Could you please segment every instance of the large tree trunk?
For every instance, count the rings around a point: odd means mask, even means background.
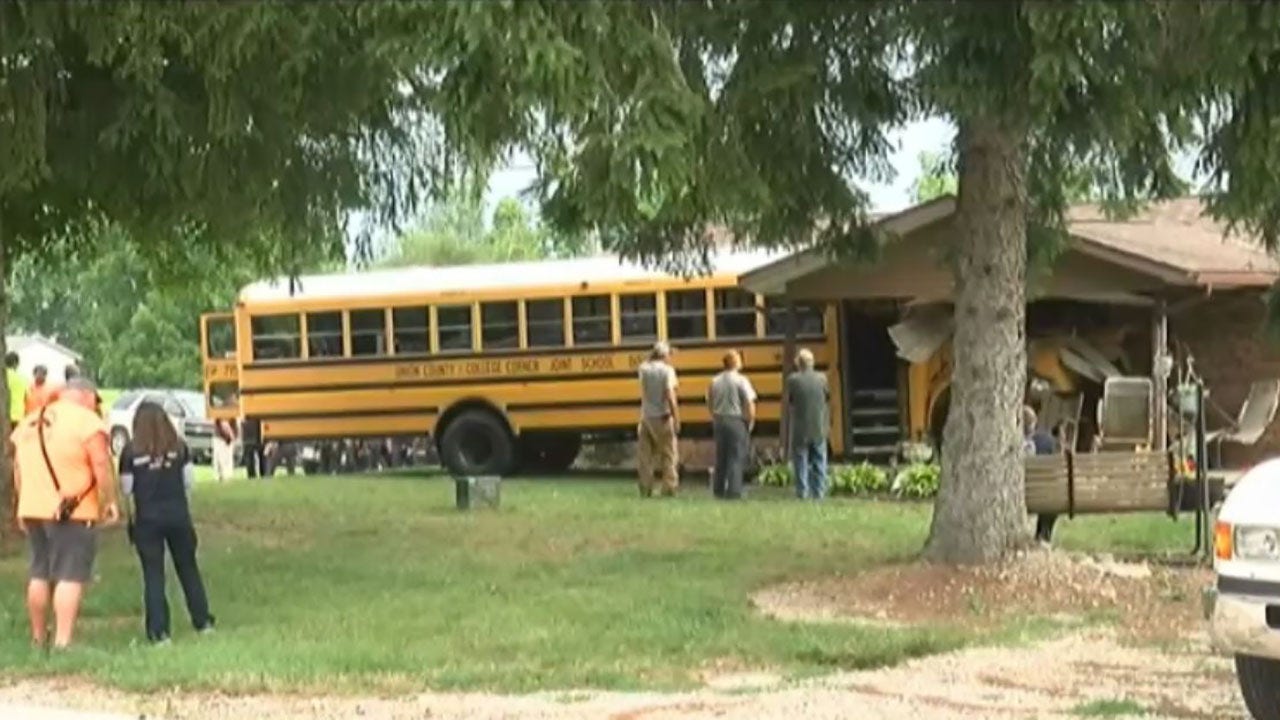
[[[0,548],[7,547],[8,543],[16,533],[16,499],[13,489],[11,459],[9,448],[10,427],[8,373],[0,384],[0,406],[4,409],[0,416],[0,432],[3,432],[3,442],[4,452],[0,454],[0,511],[4,514],[0,520]],[[9,301],[7,291],[7,283],[10,271],[8,246],[2,217],[0,217],[0,359],[7,355],[6,333],[9,313]]]
[[[952,263],[956,283],[954,346],[950,409],[944,432],[941,485],[925,555],[931,560],[953,563],[984,563],[1000,559],[1029,539],[1024,493],[1024,456],[1021,423],[1026,378],[1025,341],[1026,193],[1024,133],[998,118],[973,118],[959,124],[959,191]]]

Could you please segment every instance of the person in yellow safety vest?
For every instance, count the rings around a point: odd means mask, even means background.
[[[9,404],[9,419],[12,427],[22,420],[25,415],[25,407],[27,384],[18,370],[19,362],[19,355],[14,352],[8,352],[5,358],[6,376]]]

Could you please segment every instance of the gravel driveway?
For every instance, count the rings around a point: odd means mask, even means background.
[[[143,697],[93,689],[70,681],[21,682],[0,689],[0,710],[8,703],[40,704],[54,697],[66,707],[116,711],[151,720],[275,720],[313,718],[385,720],[494,720],[502,718],[648,720],[703,718],[737,720],[802,717],[817,720],[856,717],[868,720],[1078,718],[1083,710],[1103,708],[1109,717],[1123,717],[1125,707],[1146,718],[1225,720],[1244,717],[1229,661],[1211,656],[1200,640],[1178,649],[1126,646],[1107,633],[1093,633],[1022,647],[972,649],[923,659],[885,670],[836,674],[797,684],[784,683],[766,673],[714,677],[703,690],[678,694],[567,692],[519,696],[479,694],[428,694],[398,699],[258,696],[232,698],[215,695],[161,693]]]

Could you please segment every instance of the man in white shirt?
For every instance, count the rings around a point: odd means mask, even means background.
[[[675,370],[670,363],[670,347],[664,342],[658,342],[654,347],[648,360],[640,365],[638,371],[641,394],[641,418],[638,428],[637,460],[640,492],[644,498],[653,495],[656,475],[661,484],[662,495],[671,496],[678,490],[677,447],[680,423],[677,395],[678,382]]]
[[[713,492],[716,497],[724,499],[738,499],[742,497],[744,476],[750,450],[750,434],[754,430],[757,394],[749,381],[740,371],[742,364],[741,356],[734,350],[724,356],[724,370],[712,380],[707,393],[707,402],[711,413],[715,451],[713,478]]]

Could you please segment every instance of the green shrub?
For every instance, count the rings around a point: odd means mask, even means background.
[[[940,467],[932,463],[918,463],[907,466],[898,473],[893,483],[893,491],[901,497],[916,499],[925,499],[935,497],[938,493],[940,482]]]
[[[853,467],[851,471],[852,489],[853,493],[866,494],[880,493],[889,489],[890,484],[887,471],[881,467],[865,462]]]
[[[794,484],[794,479],[791,466],[784,463],[765,465],[760,471],[758,478],[758,482],[763,486],[788,487]]]
[[[884,492],[889,489],[889,481],[887,472],[881,468],[864,461],[857,465],[836,465],[831,467],[830,472],[831,487],[834,492],[857,494],[872,494]]]
[[[833,493],[862,494],[873,494],[885,492],[889,489],[889,479],[887,473],[884,469],[866,462],[855,465],[840,464],[829,466],[829,482]]]
[[[828,478],[831,492],[838,493],[849,492],[852,486],[851,475],[851,467],[846,465],[830,465],[828,471]]]

